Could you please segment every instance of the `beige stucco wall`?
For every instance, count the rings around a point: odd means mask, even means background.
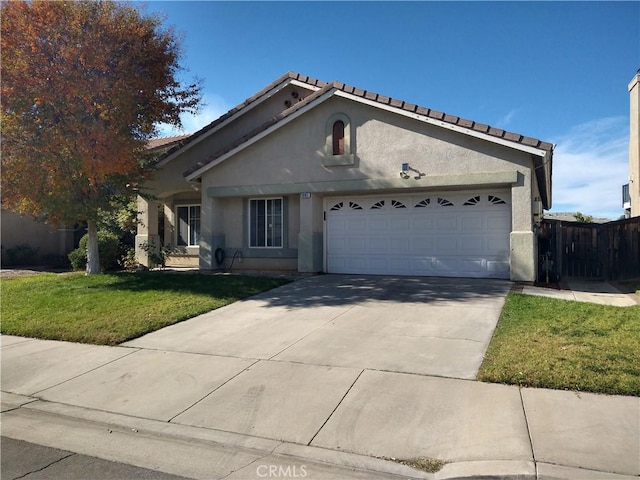
[[[74,247],[74,230],[63,226],[57,227],[39,222],[31,218],[19,215],[10,211],[2,209],[0,219],[1,245],[5,251],[18,245],[27,244],[33,248],[38,249],[38,255],[42,256],[50,254],[57,255],[67,255]]]
[[[314,92],[298,86],[289,84],[254,106],[245,111],[231,122],[223,124],[219,127],[212,129],[213,135],[205,134],[191,143],[186,150],[176,157],[165,163],[161,162],[162,167],[155,171],[152,177],[144,186],[144,190],[160,198],[179,192],[196,190],[200,187],[197,182],[189,182],[184,179],[183,173],[196,164],[214,154],[230,143],[240,138],[266,122],[281,112],[285,109],[285,101],[298,101],[291,96],[293,92],[297,93],[299,100]]]
[[[534,281],[536,273],[536,241],[533,229],[532,206],[539,192],[532,170],[533,162],[530,154],[465,135],[346,99],[334,97],[206,172],[202,177],[202,196],[225,197],[288,194],[313,191],[311,199],[298,200],[298,224],[293,223],[295,212],[290,203],[290,237],[295,232],[307,253],[300,252],[300,262],[308,268],[318,268],[317,254],[323,227],[321,202],[316,200],[332,192],[355,193],[381,189],[385,191],[472,188],[476,184],[486,187],[505,186],[511,187],[512,209],[511,260],[512,280]],[[355,134],[351,144],[356,158],[353,166],[324,166],[326,136],[326,120],[339,111],[350,118]],[[225,234],[228,240],[242,235],[244,225],[229,220],[225,211]],[[411,178],[405,181],[398,176],[403,162],[426,174],[418,180]]]
[[[398,178],[401,164],[406,162],[429,175],[440,175],[513,170],[515,164],[530,177],[531,160],[528,155],[511,149],[420,122],[345,99],[333,98],[315,108],[206,173],[203,177],[203,189],[219,186],[276,184],[303,182],[327,182],[351,179],[380,178]],[[349,116],[356,131],[356,136],[352,142],[356,153],[356,164],[352,167],[324,167],[321,160],[324,156],[326,119],[335,112],[343,112]]]
[[[207,269],[215,268],[213,253],[218,246],[224,247],[228,260],[239,251],[243,260],[234,262],[234,268],[253,270],[278,269],[312,272],[322,270],[323,234],[323,196],[330,194],[442,190],[506,187],[511,189],[512,208],[511,271],[513,280],[534,281],[536,272],[536,241],[533,229],[532,207],[539,190],[532,170],[533,160],[530,154],[346,99],[334,97],[322,103],[204,173],[200,182],[186,182],[182,175],[184,171],[218,151],[222,140],[239,134],[242,130],[258,124],[281,109],[280,105],[290,94],[290,88],[284,90],[246,115],[245,123],[236,125],[226,133],[222,131],[194,146],[164,166],[152,181],[144,185],[168,205],[174,205],[175,193],[202,200],[202,238],[200,248],[200,267]],[[266,252],[247,248],[247,199],[265,196],[283,196],[286,200],[288,220],[286,248],[281,251]],[[327,166],[326,157],[327,119],[338,113],[347,114],[351,123],[351,146],[353,154],[353,165]],[[425,174],[420,178],[401,179],[399,173],[403,162]],[[300,199],[301,192],[309,192],[308,198]]]

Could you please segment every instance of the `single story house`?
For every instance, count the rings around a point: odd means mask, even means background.
[[[340,83],[327,82],[288,72],[201,130],[178,142],[158,160],[153,177],[142,187],[139,199],[140,223],[135,245],[145,242],[168,245],[180,252],[173,260],[205,270],[229,269],[267,272],[336,273],[497,278],[534,282],[537,272],[537,229],[543,210],[551,207],[552,144]],[[138,261],[146,262],[144,249],[138,248]]]

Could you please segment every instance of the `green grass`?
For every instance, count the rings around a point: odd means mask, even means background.
[[[113,345],[234,302],[238,300],[289,283],[283,279],[261,277],[221,276],[183,273],[156,272],[122,273],[87,276],[83,274],[43,274],[26,278],[4,279],[0,283],[2,307],[2,319],[0,331],[4,334],[87,343]]]
[[[484,381],[526,386],[625,395],[640,396],[640,306],[622,308],[512,293],[508,296],[501,316],[477,378]]]

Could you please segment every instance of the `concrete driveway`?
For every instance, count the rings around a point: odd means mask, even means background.
[[[339,275],[323,275],[300,280],[289,285],[144,336],[125,345],[139,348],[215,355],[245,359],[257,359],[317,366],[345,367],[469,379],[475,378],[510,286],[510,282],[494,280]]]
[[[443,479],[504,472],[519,478],[534,478],[537,470],[561,465],[582,470],[567,470],[566,478],[580,477],[585,470],[640,475],[637,458],[639,399],[488,384],[473,381],[511,284],[507,281],[322,275],[304,279],[114,347],[99,346],[2,336],[2,436],[193,478],[263,478],[258,469],[267,461],[310,467],[309,478],[387,478],[383,476],[334,470],[327,474],[326,463],[387,472],[388,463],[370,457],[410,458],[424,456],[450,461],[439,474]],[[542,414],[557,410],[549,422]],[[609,412],[603,423],[601,411]],[[313,458],[323,464],[306,463]]]

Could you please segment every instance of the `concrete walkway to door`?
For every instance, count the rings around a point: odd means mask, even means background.
[[[79,454],[189,478],[216,479],[262,478],[273,470],[308,478],[426,478],[442,480],[457,478],[636,478],[640,473],[640,399],[489,384],[473,381],[511,284],[507,281],[322,275],[304,279],[114,347],[88,345],[2,336],[2,436],[57,449],[56,455]],[[428,457],[448,462],[438,474],[428,474],[384,459]],[[35,464],[24,467],[28,473],[43,468]]]

